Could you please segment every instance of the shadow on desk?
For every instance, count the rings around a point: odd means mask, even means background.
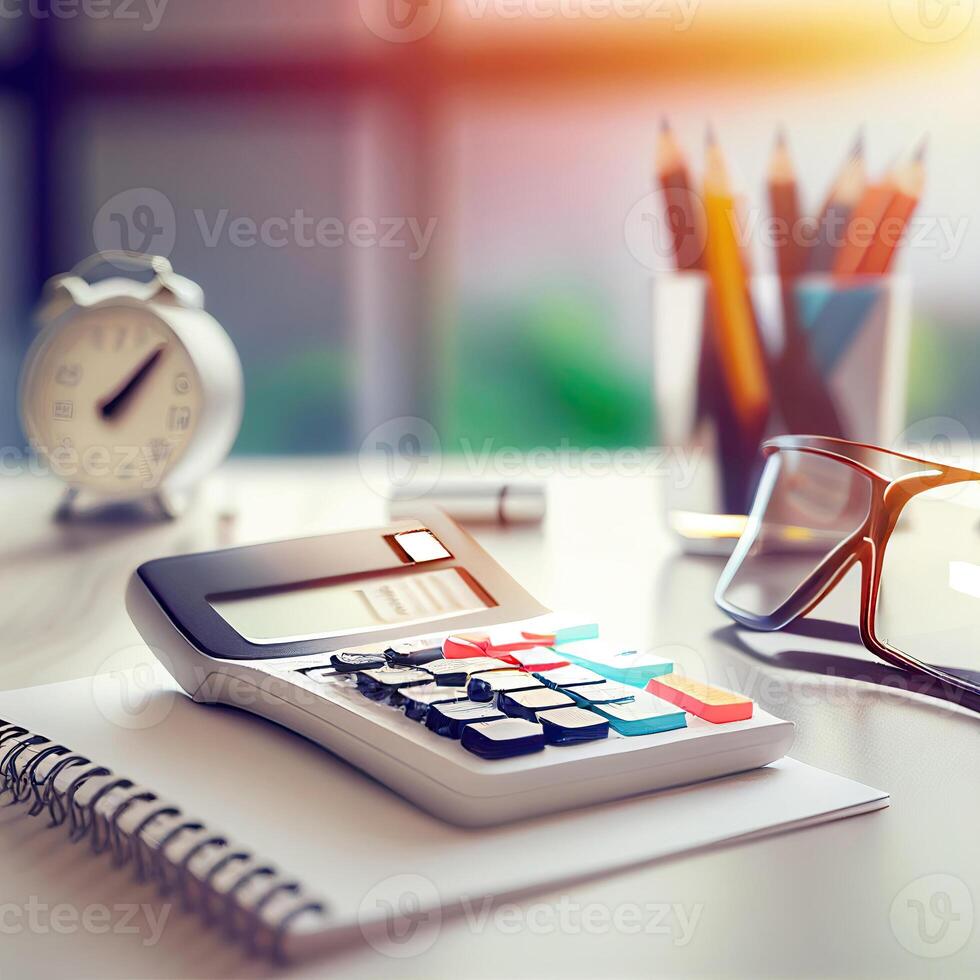
[[[862,643],[856,621],[859,604],[860,577],[857,572],[844,579],[821,608],[824,618],[815,615],[798,619],[778,631],[756,631],[731,622],[710,600],[727,559],[709,556],[678,554],[665,558],[654,591],[655,615],[663,633],[676,642],[687,645],[710,662],[718,654],[723,658],[710,665],[723,671],[716,676],[724,677],[723,659],[730,653],[740,654],[762,667],[806,672],[814,677],[863,683],[894,695],[910,694],[928,697],[937,708],[952,704],[980,713],[980,698],[960,692],[930,678],[892,666],[876,658]],[[713,641],[707,648],[702,645],[706,637]],[[727,686],[737,685],[733,678]],[[723,620],[724,626],[713,625]]]
[[[922,675],[900,669],[874,658],[864,646],[857,626],[834,621],[813,618],[795,621],[779,631],[782,636],[856,645],[861,654],[850,655],[792,648],[769,652],[753,647],[745,635],[773,635],[755,633],[733,623],[713,632],[713,638],[760,662],[776,667],[877,685],[890,691],[923,695],[980,712],[980,699]]]

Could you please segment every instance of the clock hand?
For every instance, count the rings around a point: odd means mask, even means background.
[[[165,343],[150,353],[121,385],[99,402],[97,406],[104,420],[109,420],[115,417],[129,402],[131,398],[150,374],[158,363],[167,347]]]

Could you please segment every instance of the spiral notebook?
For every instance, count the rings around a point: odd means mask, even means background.
[[[887,794],[791,760],[733,777],[487,830],[468,830],[440,823],[320,748],[266,721],[229,709],[193,704],[159,671],[151,680],[126,671],[0,694],[0,783],[6,803],[15,800],[16,821],[57,824],[46,831],[52,852],[66,839],[102,855],[90,860],[93,874],[111,876],[113,865],[128,865],[133,879],[154,882],[182,919],[191,914],[253,955],[304,959],[401,914],[406,880],[424,882],[422,893],[413,895],[413,915],[426,903],[453,910],[471,899],[515,893],[575,880],[723,842],[800,827],[887,806]],[[2,836],[13,824],[7,816],[0,824],[0,849],[13,847]],[[162,956],[162,942],[145,956]],[[549,862],[528,860],[547,851]]]

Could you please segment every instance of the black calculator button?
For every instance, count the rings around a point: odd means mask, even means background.
[[[508,716],[534,722],[538,711],[574,706],[575,702],[568,694],[546,688],[537,688],[523,691],[500,692],[497,699],[497,707]]]
[[[500,720],[471,724],[463,730],[461,740],[463,748],[482,758],[494,760],[524,755],[543,750],[545,743],[542,725],[522,719],[506,718]]]
[[[393,666],[407,667],[416,666],[421,666],[429,662],[442,659],[443,655],[441,642],[429,640],[422,641],[410,641],[392,644],[385,652],[388,662]]]
[[[426,727],[437,734],[459,740],[465,728],[471,724],[505,718],[503,714],[488,704],[478,704],[468,700],[454,703],[432,705],[427,713]]]
[[[470,678],[467,688],[470,699],[474,701],[489,702],[500,692],[542,688],[543,684],[529,673],[514,670],[512,671],[498,671],[476,674]]]
[[[510,665],[494,658],[483,657],[469,658],[443,659],[427,663],[424,668],[435,676],[437,685],[465,686],[472,675],[482,673],[513,669]]]
[[[398,694],[402,697],[406,716],[413,720],[424,721],[429,709],[434,704],[449,703],[467,700],[466,690],[462,687],[451,687],[432,684],[425,685],[408,687],[399,689]]]
[[[377,669],[359,671],[356,676],[358,690],[365,696],[375,701],[387,701],[396,706],[403,702],[403,698],[398,689],[431,683],[433,677],[424,670],[404,668],[382,668]]]
[[[537,720],[543,727],[545,740],[552,745],[566,745],[604,739],[608,736],[609,722],[595,713],[580,707],[565,707],[538,712]]]
[[[331,656],[330,660],[331,664],[336,671],[342,673],[349,673],[361,670],[384,668],[387,662],[384,656],[379,654],[338,653]]]

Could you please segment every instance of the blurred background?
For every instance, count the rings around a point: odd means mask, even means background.
[[[785,124],[808,208],[815,210],[863,123],[872,174],[929,133],[928,180],[918,216],[922,239],[903,248],[899,269],[913,278],[914,326],[908,409],[910,417],[950,416],[980,435],[980,402],[975,393],[980,312],[980,23],[971,0],[867,0],[861,3],[748,0],[276,0],[3,0],[0,38],[0,445],[24,445],[16,411],[16,375],[33,330],[29,313],[44,280],[99,248],[121,247],[170,255],[176,270],[204,284],[210,310],[234,337],[246,369],[247,405],[238,454],[338,452],[357,448],[366,433],[387,419],[408,414],[432,420],[448,450],[465,437],[508,445],[643,445],[659,437],[651,396],[650,282],[657,260],[636,247],[638,206],[650,193],[658,120],[666,113],[696,167],[709,120],[722,140],[740,192],[759,205],[775,127]],[[764,270],[771,259],[759,248],[755,265]]]

